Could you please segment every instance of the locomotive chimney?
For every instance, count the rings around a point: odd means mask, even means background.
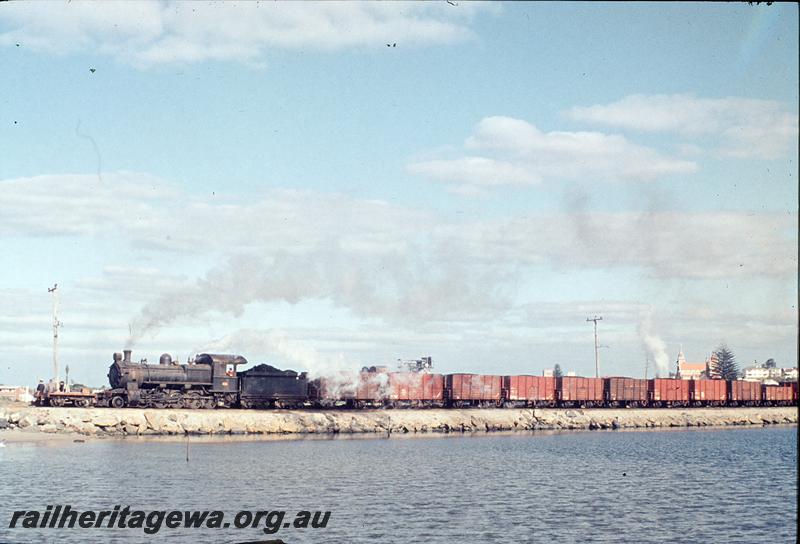
[[[129,364],[131,361],[131,356],[132,350],[128,349],[124,350],[123,349],[124,357],[124,363]]]

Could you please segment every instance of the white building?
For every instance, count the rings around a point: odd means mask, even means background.
[[[744,369],[744,379],[748,381],[762,381],[769,380],[774,382],[787,381],[797,381],[798,377],[798,368],[767,368],[761,365],[758,365]]]

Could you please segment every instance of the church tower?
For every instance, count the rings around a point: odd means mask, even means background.
[[[681,378],[681,367],[686,364],[686,360],[684,354],[682,350],[682,344],[677,357],[676,366],[676,375],[675,373],[676,378]]]

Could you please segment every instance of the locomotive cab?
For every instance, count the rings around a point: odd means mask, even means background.
[[[239,388],[238,385],[237,366],[248,363],[243,356],[233,355],[201,354],[195,358],[196,364],[210,364],[212,371],[212,392],[217,393],[237,393]]]

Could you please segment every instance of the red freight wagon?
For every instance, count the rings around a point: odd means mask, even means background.
[[[703,379],[699,380],[691,380],[690,393],[690,397],[694,405],[699,406],[703,405],[710,406],[719,406],[723,405],[727,402],[728,396],[727,380],[717,379]]]
[[[418,372],[390,372],[388,376],[388,397],[390,404],[398,406],[406,406],[426,404],[437,405],[442,405],[444,400],[444,375]]]
[[[761,403],[761,384],[758,382],[752,382],[740,380],[735,380],[730,382],[730,401],[735,404],[751,406],[756,405]]]
[[[690,380],[656,378],[649,381],[651,401],[657,406],[687,406],[690,401],[689,390],[690,384]]]
[[[555,386],[555,378],[551,377],[523,375],[515,376],[503,376],[503,388],[505,391],[505,399],[509,404],[535,406],[554,406],[556,401]]]
[[[606,400],[613,406],[647,406],[649,397],[648,390],[648,381],[643,379],[614,377],[605,379]]]
[[[316,385],[317,399],[323,405],[335,404],[339,401],[346,401],[347,405],[361,406],[367,403],[374,404],[381,403],[386,396],[387,382],[387,374],[383,372],[362,371],[357,373],[341,372],[318,380]]]
[[[445,377],[446,398],[452,406],[477,405],[499,405],[501,401],[502,383],[502,377],[495,375],[461,374],[450,374]]]
[[[791,405],[794,401],[794,392],[791,384],[786,384],[784,385],[763,385],[763,399],[767,404],[778,405]]]
[[[323,402],[323,404],[340,400],[353,399],[355,396],[356,386],[358,379],[356,375],[351,373],[342,372],[314,380],[309,389],[313,394],[314,399]]]
[[[557,388],[557,394],[561,402],[584,407],[599,406],[603,404],[604,400],[604,379],[599,378],[567,377],[557,378],[556,384]]]
[[[381,401],[386,397],[387,389],[387,374],[384,372],[361,371],[357,383],[355,399],[358,401],[375,402]]]

